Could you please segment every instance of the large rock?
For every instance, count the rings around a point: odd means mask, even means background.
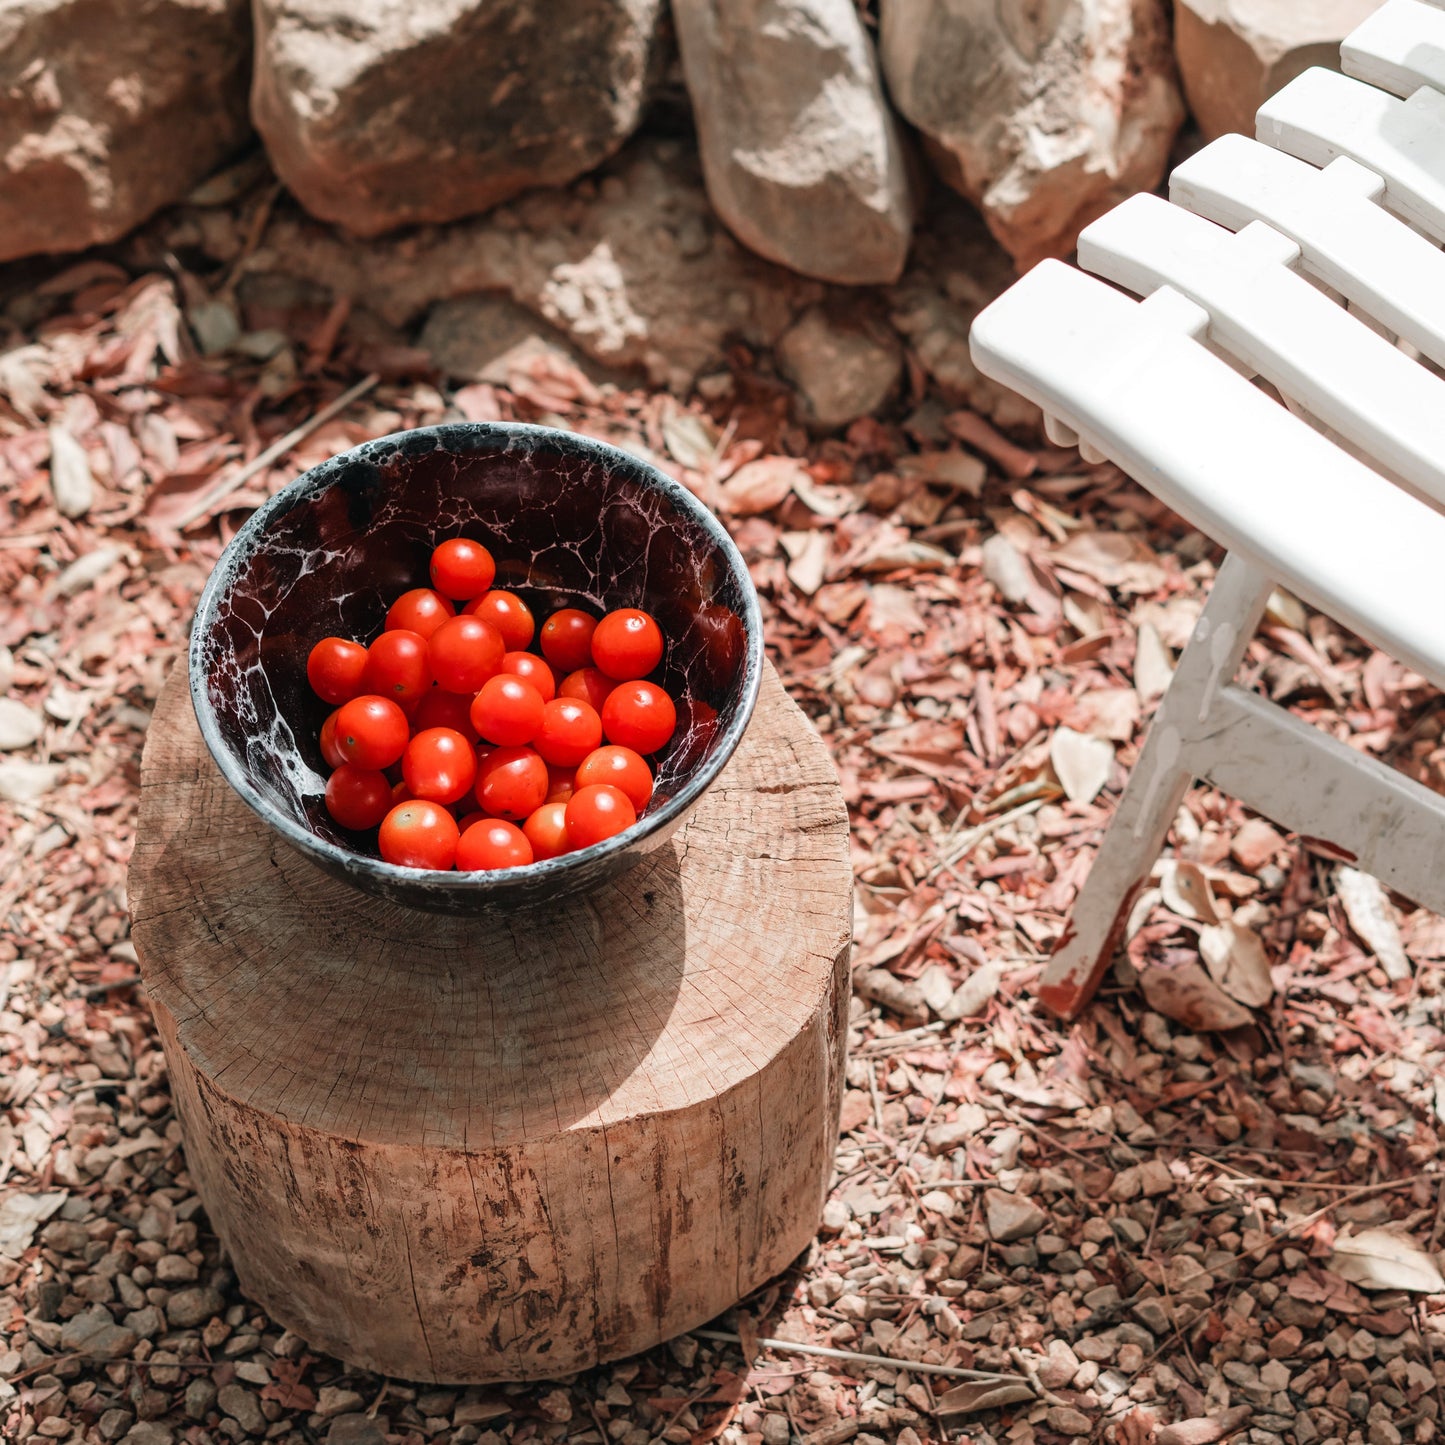
[[[900,130],[883,96],[876,59],[853,0],[672,0],[684,73],[694,108],[708,193],[724,222],[752,250],[803,274],[840,283],[888,283],[899,278],[907,257],[915,206]]]
[[[252,111],[279,175],[308,210],[366,237],[410,223],[446,221],[480,212],[530,187],[562,184],[593,168],[617,149],[637,125],[653,61],[661,0],[515,0],[499,5],[472,0],[256,0],[256,61]]]
[[[35,253],[74,251],[116,239],[162,207],[179,199],[242,142],[250,131],[245,97],[251,60],[248,0],[156,0],[144,5],[120,5],[101,0],[6,0],[0,7],[0,261]]]
[[[1184,112],[1175,80],[1164,0],[1116,0],[1086,6],[1065,0],[881,0],[881,55],[891,96],[903,115],[923,132],[930,155],[943,177],[980,207],[991,229],[1021,267],[1071,251],[1081,228],[1128,194],[1158,185]]]
[[[1207,140],[1231,131],[1254,136],[1254,112],[1270,96],[1311,66],[1339,69],[1339,45],[1346,35],[1379,7],[1379,0],[1196,0],[1174,0],[1175,50],[1188,105]]]

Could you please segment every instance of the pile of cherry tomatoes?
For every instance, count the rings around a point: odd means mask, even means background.
[[[624,607],[598,619],[573,607],[553,612],[537,631],[531,609],[514,593],[492,587],[497,568],[486,546],[460,537],[438,545],[430,561],[431,587],[409,590],[391,604],[382,633],[368,645],[334,636],[318,641],[308,656],[307,677],[317,695],[335,708],[320,730],[320,749],[332,771],[326,789],[326,808],[340,827],[357,832],[378,828],[378,849],[386,862],[418,868],[478,870],[523,866],[601,842],[632,825],[651,797],[654,776],[645,758],[665,745],[676,730],[676,708],[668,693],[648,679],[663,659],[664,639],[656,622],[644,611]],[[528,650],[536,633],[541,655]]]

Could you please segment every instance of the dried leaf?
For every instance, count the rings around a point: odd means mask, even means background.
[[[830,486],[818,484],[806,470],[802,470],[800,476],[793,481],[793,490],[806,507],[817,515],[834,520],[859,510],[862,505],[862,498],[857,492],[840,486]]]
[[[1432,1294],[1445,1292],[1445,1281],[1433,1259],[1408,1236],[1385,1229],[1369,1229],[1356,1234],[1341,1234],[1336,1237],[1329,1268],[1346,1280],[1366,1290],[1403,1290]]]
[[[1387,977],[1395,982],[1411,978],[1412,968],[1402,945],[1398,924],[1382,885],[1373,877],[1354,868],[1340,867],[1336,874],[1337,891],[1353,930],[1375,955]]]
[[[58,1211],[68,1197],[67,1191],[49,1193],[32,1193],[8,1192],[0,1200],[0,1256],[19,1260],[29,1246],[38,1227]]]
[[[802,464],[794,458],[785,456],[770,456],[759,458],[740,467],[719,490],[719,502],[721,511],[740,517],[758,515],[779,505],[789,496],[798,480],[808,476]]]
[[[1034,584],[1029,563],[1008,537],[1001,533],[996,533],[984,542],[981,550],[983,575],[994,585],[1005,600],[1015,605],[1024,605],[1031,594]]]
[[[1061,725],[1056,729],[1050,742],[1050,758],[1055,774],[1069,799],[1074,802],[1084,804],[1090,803],[1107,782],[1112,771],[1114,759],[1114,746],[1109,741],[1077,732]]]
[[[1205,927],[1200,934],[1200,952],[1211,976],[1228,995],[1247,1006],[1257,1008],[1268,1003],[1274,992],[1268,957],[1261,939],[1252,931],[1232,921]]]
[[[661,430],[669,454],[683,466],[700,470],[715,460],[718,438],[709,421],[698,414],[670,405],[664,411],[661,418]]]
[[[1140,981],[1146,1000],[1151,1008],[1197,1032],[1222,1031],[1240,1027],[1252,1021],[1252,1015],[1222,991],[1196,962],[1168,966],[1153,964],[1141,971]]]
[[[1209,924],[1218,924],[1219,917],[1208,880],[1199,866],[1186,860],[1175,860],[1165,866],[1161,882],[1161,893],[1165,905],[1182,917]]]
[[[1141,702],[1146,705],[1163,695],[1172,679],[1174,666],[1171,654],[1153,625],[1145,621],[1138,630],[1134,667],[1134,686]]]
[[[1163,585],[1166,575],[1162,566],[1139,537],[1131,533],[1106,532],[1086,529],[1076,533],[1060,546],[1055,547],[1049,555],[1055,563],[1107,586],[1126,592],[1145,593],[1155,592]]]
[[[826,574],[830,551],[828,536],[822,531],[782,533],[779,541],[791,559],[786,574],[800,592],[809,597],[821,586]]]
[[[93,477],[85,448],[65,427],[58,424],[50,428],[50,478],[56,507],[65,517],[76,518],[86,515],[93,503],[95,491]]]
[[[40,714],[15,698],[0,698],[0,750],[15,750],[29,747],[40,738],[44,730],[44,721]]]
[[[1023,1381],[993,1381],[968,1382],[951,1388],[937,1398],[936,1411],[939,1418],[969,1415],[1015,1403],[1031,1402],[1037,1398],[1032,1388]]]

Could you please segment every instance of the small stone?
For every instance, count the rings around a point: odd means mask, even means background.
[[[203,1420],[214,1404],[217,1396],[216,1386],[209,1377],[199,1376],[190,1381],[184,1392],[184,1408],[188,1417],[194,1420]]]
[[[338,1416],[332,1422],[327,1435],[327,1445],[386,1445],[386,1435],[381,1423],[362,1413],[352,1413]]]
[[[109,1442],[119,1440],[128,1430],[134,1419],[133,1412],[123,1408],[114,1408],[104,1411],[98,1422],[98,1429],[102,1439]]]
[[[53,788],[60,778],[62,771],[60,765],[19,760],[0,761],[0,801],[15,804],[25,804],[35,802]]]
[[[1136,1344],[1130,1343],[1121,1345],[1118,1352],[1116,1361],[1118,1368],[1128,1374],[1132,1374],[1142,1369],[1146,1357],[1143,1348]]]
[[[1368,1330],[1360,1329],[1349,1338],[1346,1348],[1346,1353],[1351,1359],[1363,1362],[1374,1359],[1376,1352],[1376,1340]]]
[[[1149,1159],[1139,1166],[1139,1181],[1142,1194],[1147,1198],[1157,1197],[1170,1193],[1175,1187],[1175,1183],[1167,1165],[1160,1159]]]
[[[549,1392],[538,1400],[538,1407],[548,1419],[558,1423],[565,1423],[571,1419],[573,1414],[571,1398],[567,1391],[559,1388]]]
[[[264,1434],[268,1423],[254,1394],[240,1385],[232,1383],[221,1387],[217,1395],[217,1403],[223,1413],[237,1420],[249,1434]]]
[[[166,1317],[160,1309],[152,1304],[127,1314],[124,1321],[125,1326],[141,1338],[150,1339],[164,1332],[166,1328]]]
[[[791,1437],[791,1429],[786,1416],[771,1410],[763,1416],[761,1429],[764,1445],[787,1445]]]
[[[166,1305],[166,1315],[172,1327],[180,1329],[197,1327],[210,1320],[224,1309],[224,1300],[216,1290],[204,1287],[193,1287],[175,1292]]]
[[[1065,1406],[1050,1408],[1045,1416],[1048,1427],[1064,1435],[1075,1437],[1090,1435],[1094,1426],[1090,1418],[1077,1409]]]
[[[852,1219],[852,1210],[845,1201],[838,1199],[831,1199],[825,1204],[822,1215],[822,1229],[830,1233],[837,1233],[844,1229]]]
[[[1155,1445],[1212,1445],[1243,1425],[1253,1413],[1248,1407],[1240,1406],[1222,1410],[1214,1414],[1189,1419],[1161,1427],[1155,1438]]]
[[[1037,1366],[1040,1379],[1047,1388],[1057,1390],[1064,1388],[1078,1371],[1080,1360],[1067,1342],[1061,1339],[1052,1339],[1048,1344],[1046,1358]]]
[[[879,408],[895,386],[902,372],[903,356],[895,337],[881,326],[872,327],[852,319],[833,316],[821,307],[812,307],[781,337],[777,345],[778,367],[798,387],[808,423],[823,429],[838,428]],[[952,988],[934,1011],[939,1013],[952,996]]]
[[[1047,1216],[1032,1200],[1020,1195],[1011,1194],[999,1189],[990,1189],[985,1192],[985,1205],[987,1224],[991,1238],[998,1243],[1008,1243],[1037,1234],[1047,1222]]]
[[[1270,1340],[1268,1346],[1269,1355],[1276,1360],[1288,1359],[1297,1355],[1303,1343],[1303,1331],[1297,1326],[1291,1325],[1283,1329]]]
[[[1402,1439],[1401,1432],[1387,1419],[1376,1419],[1370,1423],[1368,1434],[1369,1445],[1401,1445]]]
[[[118,1359],[130,1353],[137,1343],[137,1335],[130,1329],[116,1325],[108,1310],[102,1305],[97,1304],[77,1315],[65,1324],[60,1333],[60,1345],[63,1350],[92,1355],[104,1360]]]
[[[360,1411],[365,1403],[363,1397],[355,1391],[331,1386],[322,1386],[318,1393],[316,1413],[327,1419]]]
[[[170,1285],[193,1282],[199,1277],[197,1267],[188,1259],[181,1255],[164,1255],[155,1265],[155,1276],[158,1282],[165,1285]]]
[[[153,1420],[137,1422],[123,1438],[122,1445],[173,1445],[175,1437],[174,1432],[169,1426]]]

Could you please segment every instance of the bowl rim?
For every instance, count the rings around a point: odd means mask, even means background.
[[[564,878],[579,867],[631,848],[650,834],[673,828],[730,761],[754,713],[760,690],[764,656],[761,609],[753,581],[740,551],[717,517],[683,485],[642,457],[589,436],[530,423],[498,422],[447,422],[389,433],[340,452],[297,475],[249,516],[219,555],[198,599],[187,647],[188,688],[201,735],[222,776],[257,816],[299,850],[321,858],[347,873],[361,872],[435,891],[459,891],[480,901],[522,883]],[[236,565],[275,520],[301,502],[326,491],[346,464],[377,461],[377,453],[390,453],[420,437],[434,437],[443,449],[473,451],[490,442],[524,442],[530,452],[549,445],[584,455],[611,470],[630,471],[700,526],[722,553],[741,593],[745,643],[739,707],[709,757],[662,807],[611,838],[579,850],[523,866],[491,870],[433,870],[396,865],[339,846],[296,822],[257,791],[221,736],[202,665],[203,643]]]

